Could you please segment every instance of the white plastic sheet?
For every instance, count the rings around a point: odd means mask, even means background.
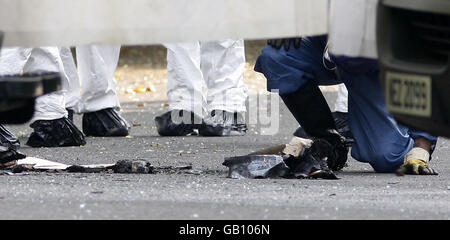
[[[85,44],[121,44],[125,45],[202,40],[218,40],[230,38],[239,39],[254,39],[321,34],[326,33],[328,29],[328,0],[125,0],[0,0],[0,30],[5,32],[5,46],[69,46]]]
[[[27,158],[19,160],[18,159],[17,165],[32,165],[33,169],[38,170],[65,170],[74,165],[69,165],[56,162],[38,158],[32,157],[27,157]],[[104,169],[113,167],[116,164],[94,164],[90,165],[79,165],[87,169]]]
[[[43,159],[41,159],[33,157],[27,157],[27,158],[19,160],[17,164],[20,165],[32,165],[34,169],[45,170],[50,170],[48,169],[57,170],[63,170],[67,169],[70,165],[68,165]]]

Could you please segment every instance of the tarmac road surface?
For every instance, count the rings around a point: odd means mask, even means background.
[[[24,176],[12,176],[0,175],[0,219],[7,219],[446,219],[450,219],[450,143],[445,139],[440,139],[432,163],[440,176],[412,176],[398,177],[392,174],[375,174],[369,165],[350,159],[346,168],[338,174],[339,180],[288,180],[284,179],[238,180],[226,178],[227,170],[222,164],[225,157],[247,154],[258,149],[288,142],[297,125],[283,105],[281,110],[280,132],[273,136],[262,136],[258,126],[251,126],[246,137],[207,138],[203,137],[158,137],[152,118],[166,110],[160,102],[150,102],[139,108],[136,103],[124,103],[122,115],[134,126],[131,131],[131,137],[109,138],[88,138],[86,147],[50,148],[34,149],[24,146],[31,129],[26,125],[8,127],[21,137],[22,151],[28,155],[68,164],[114,163],[124,159],[146,159],[156,166],[176,166],[192,164],[194,169],[202,171],[199,175],[186,173],[135,175],[111,174],[32,173]],[[75,116],[76,124],[81,128],[81,116]]]

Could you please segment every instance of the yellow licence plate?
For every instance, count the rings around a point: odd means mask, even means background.
[[[431,77],[422,75],[405,74],[388,72],[386,74],[386,102],[388,110],[394,113],[425,117],[430,117],[432,114],[432,96]]]

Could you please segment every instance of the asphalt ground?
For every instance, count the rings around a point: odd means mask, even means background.
[[[31,130],[28,125],[12,126],[7,127],[21,137],[22,147],[21,151],[28,155],[68,164],[114,163],[124,159],[146,159],[156,166],[177,166],[192,164],[194,169],[202,172],[179,172],[142,175],[102,173],[35,173],[13,176],[0,175],[0,219],[232,219],[433,219],[450,219],[450,162],[448,158],[450,152],[448,139],[440,139],[432,163],[440,176],[412,176],[398,177],[393,174],[378,174],[367,164],[360,163],[350,158],[347,167],[338,174],[339,180],[246,179],[238,180],[227,178],[227,168],[222,165],[225,157],[243,155],[259,149],[288,142],[298,125],[281,102],[279,133],[271,136],[261,135],[261,125],[250,125],[248,134],[243,137],[158,137],[153,119],[156,115],[165,112],[164,102],[146,102],[145,106],[130,102],[123,104],[122,115],[133,125],[130,137],[108,138],[87,138],[87,145],[82,147],[48,148],[33,149],[24,145]],[[75,122],[81,129],[81,116],[75,116]],[[328,94],[328,99],[333,102],[334,94]]]

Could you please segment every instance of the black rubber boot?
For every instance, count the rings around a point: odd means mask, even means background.
[[[30,136],[28,140],[27,145],[33,147],[56,147],[79,146],[86,144],[85,138],[82,132],[67,118],[60,118],[62,119],[50,120],[42,120],[36,121],[29,126],[35,130]]]
[[[12,133],[2,125],[0,125],[0,145],[5,147],[9,149],[17,150],[20,146],[20,142],[18,138]]]
[[[347,146],[350,147],[354,144],[354,140],[353,135],[350,130],[348,123],[348,113],[340,112],[332,112],[332,115],[336,125],[338,133],[345,137]],[[302,128],[303,127],[300,127],[295,131],[294,136],[301,137],[306,135],[306,134]]]
[[[203,136],[244,136],[247,131],[247,125],[245,124],[245,120],[244,116],[240,113],[234,112],[235,113],[219,110],[213,110],[209,117],[205,118],[199,130],[199,134]]]
[[[66,109],[68,113],[68,119],[73,122],[74,110],[70,109]]]
[[[199,135],[196,131],[199,127],[200,124],[195,123],[201,123],[202,119],[200,117],[189,111],[181,110],[173,110],[168,112],[167,112],[162,115],[155,118],[155,121],[158,133],[162,136],[188,136]],[[174,122],[172,119],[172,113],[178,115],[178,120]]]
[[[332,113],[337,129],[337,130],[342,136],[346,138],[346,144],[350,146],[355,142],[354,139],[353,135],[350,130],[348,123],[348,113],[340,112],[334,112]]]
[[[15,166],[18,160],[26,158],[27,157],[23,154],[15,150],[0,146],[0,169],[10,168]]]
[[[120,115],[117,111],[112,108],[108,108],[96,112],[84,113],[82,121],[83,127],[83,131],[86,136],[106,137],[123,136],[128,136],[130,127],[129,123],[122,117]]]
[[[291,94],[281,95],[281,97],[288,108],[301,126],[303,131],[299,133],[299,137],[325,140],[333,146],[333,156],[329,157],[327,162],[330,169],[335,171],[340,170],[345,166],[347,160],[348,150],[345,144],[345,138],[340,135],[337,131],[336,125],[327,103],[318,86],[312,81],[310,81],[303,86],[297,91]]]
[[[13,166],[16,165],[16,161],[21,159],[26,158],[26,156],[16,150],[20,147],[20,143],[17,137],[2,125],[0,125],[0,169],[8,168]]]

